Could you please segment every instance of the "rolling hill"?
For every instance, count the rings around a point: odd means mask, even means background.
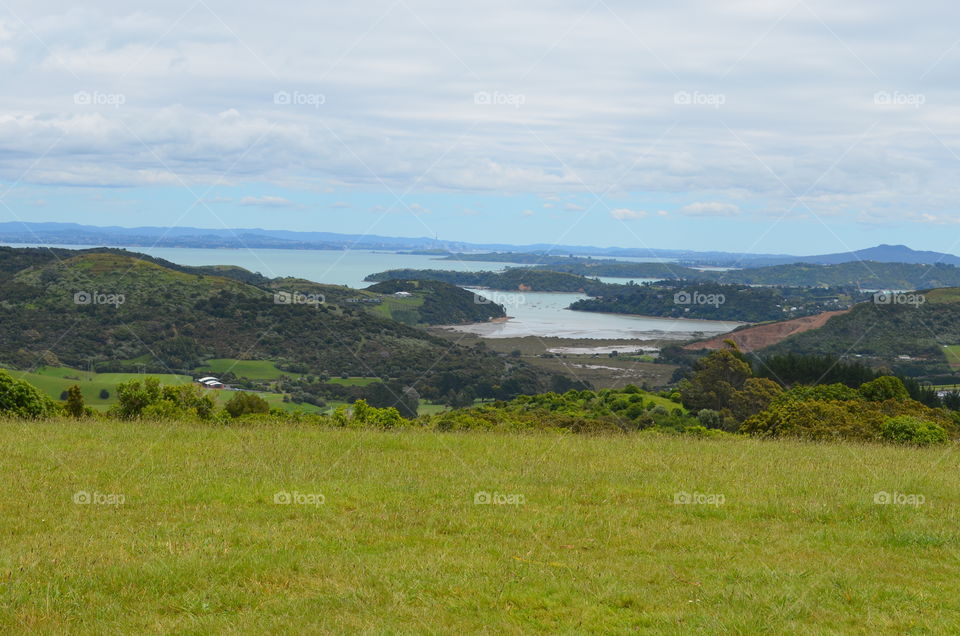
[[[291,371],[314,374],[391,377],[416,386],[425,398],[469,387],[478,395],[507,395],[555,388],[556,378],[537,373],[520,362],[504,359],[480,347],[462,347],[379,315],[374,310],[346,302],[350,298],[374,298],[377,294],[283,278],[259,286],[243,280],[249,274],[238,268],[205,269],[171,267],[132,253],[113,250],[75,252],[64,249],[52,255],[8,249],[0,252],[0,366],[28,370],[41,364],[120,372],[144,368],[149,372],[189,372],[211,358],[270,360]],[[473,304],[471,293],[461,290],[460,305],[491,315],[500,311],[494,306]],[[439,300],[434,310],[442,313],[447,306]]]

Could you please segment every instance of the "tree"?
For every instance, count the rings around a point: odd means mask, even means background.
[[[83,396],[79,385],[72,385],[68,390],[65,408],[68,414],[73,417],[79,419],[85,415],[85,408]]]
[[[781,395],[783,391],[779,384],[767,378],[749,378],[745,380],[742,390],[735,391],[731,398],[730,409],[737,422],[742,422],[748,418],[766,409],[777,396]]]
[[[904,415],[887,419],[881,426],[881,436],[886,440],[901,443],[918,445],[922,446],[946,442],[948,438],[946,430],[936,423],[912,416]]]
[[[4,371],[0,371],[0,414],[17,417],[30,418],[50,417],[57,412],[57,406],[52,400],[28,383],[14,378]]]
[[[732,341],[727,341],[728,348],[718,350],[697,361],[694,367],[694,374],[692,378],[681,382],[680,387],[683,405],[689,410],[694,411],[705,409],[720,411],[728,409],[735,392],[742,388],[746,379],[752,376],[751,367],[745,360],[743,355]]]
[[[881,402],[891,399],[898,400],[904,400],[909,399],[909,394],[903,383],[899,378],[891,376],[883,376],[872,381],[863,384],[859,389],[859,393],[868,401]]]
[[[231,417],[236,418],[246,414],[269,413],[270,411],[269,405],[266,400],[254,393],[250,392],[237,392],[226,404],[224,408],[229,413]]]
[[[114,413],[124,419],[134,419],[140,417],[146,407],[160,400],[161,396],[161,387],[158,378],[148,377],[142,383],[138,380],[133,380],[117,385],[118,402],[113,409]]]

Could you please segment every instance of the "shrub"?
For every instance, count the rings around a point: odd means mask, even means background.
[[[52,400],[25,381],[15,379],[5,372],[0,371],[0,414],[18,417],[31,418],[38,418],[51,416],[57,412],[57,406]]]
[[[270,413],[270,407],[266,400],[252,392],[237,392],[226,404],[224,408],[229,413],[231,417],[236,418],[246,414],[265,413]]]
[[[702,426],[708,429],[718,429],[723,427],[724,416],[720,412],[710,409],[702,409],[696,414]]]
[[[904,415],[890,418],[884,421],[881,427],[881,436],[886,440],[899,443],[913,444],[922,446],[946,442],[948,437],[946,430],[936,423],[916,417]]]
[[[866,400],[876,402],[881,402],[892,399],[897,400],[905,400],[909,399],[909,394],[902,381],[898,378],[891,376],[883,376],[860,386],[859,391],[860,395]]]
[[[72,385],[68,390],[65,408],[68,414],[73,417],[78,419],[86,415],[84,402],[79,385]]]

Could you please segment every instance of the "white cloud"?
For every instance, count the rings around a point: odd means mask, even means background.
[[[721,202],[711,201],[709,202],[697,202],[686,205],[679,209],[679,213],[691,216],[735,216],[740,213],[740,209],[737,205]]]
[[[563,209],[567,211],[583,211],[587,208],[574,203],[569,202],[564,204]]]
[[[350,203],[341,201],[337,201],[329,205],[330,208],[339,209],[346,209],[352,207]]]
[[[960,191],[956,178],[960,89],[952,80],[960,54],[952,28],[960,9],[945,0],[930,0],[918,6],[865,0],[789,2],[687,0],[653,7],[617,0],[590,9],[563,3],[462,2],[455,16],[427,0],[409,0],[398,8],[385,1],[280,10],[269,20],[242,4],[195,5],[186,15],[175,5],[137,6],[106,0],[85,4],[11,0],[9,12],[19,19],[0,22],[0,67],[16,70],[0,108],[0,178],[34,184],[73,186],[189,186],[264,184],[296,188],[335,184],[338,189],[463,193],[518,193],[541,197],[547,208],[589,193],[672,193],[700,200],[679,213],[722,217],[740,213],[724,200],[736,200],[748,210],[786,210],[801,192],[814,214],[856,219],[860,213],[902,221],[904,210],[924,210],[935,216],[949,215]],[[471,96],[482,90],[525,96],[523,105],[476,105]],[[123,105],[75,102],[79,92],[123,96]],[[695,96],[724,96],[723,104],[674,103],[680,90]],[[903,95],[905,107],[887,108],[874,100],[884,90],[894,102]],[[273,100],[281,91],[291,97],[286,104]]]
[[[625,208],[612,209],[609,216],[619,220],[628,220],[644,218],[648,214],[644,211],[627,209]]]
[[[530,217],[535,215],[535,211],[528,209],[526,209],[520,212],[522,216]]]
[[[239,205],[244,206],[269,207],[295,207],[298,205],[284,197],[270,196],[260,196],[258,197],[248,196],[243,198],[239,201]]]

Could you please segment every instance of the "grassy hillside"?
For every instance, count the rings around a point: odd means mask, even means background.
[[[450,390],[470,387],[479,395],[528,393],[554,388],[553,377],[542,377],[521,362],[505,360],[479,347],[461,347],[417,329],[371,313],[366,303],[350,303],[354,299],[378,298],[377,294],[294,279],[277,279],[258,285],[238,279],[237,268],[215,268],[219,275],[186,271],[118,250],[58,253],[59,260],[36,262],[39,252],[0,252],[0,261],[9,257],[15,271],[0,270],[0,317],[5,336],[0,340],[0,366],[29,370],[40,364],[123,372],[145,370],[151,373],[190,373],[210,359],[269,360],[292,372],[336,376],[389,377],[417,388],[425,399],[439,398]],[[440,316],[446,312],[462,316],[462,305],[485,315],[502,311],[496,305],[474,305],[471,293],[457,289],[457,303],[423,297],[408,299],[411,305],[422,304],[421,317]],[[18,270],[27,261],[35,264]]]
[[[1,422],[0,454],[17,460],[0,463],[0,531],[0,632],[11,634],[62,633],[655,633],[946,634],[960,631],[957,457],[950,450],[653,436],[560,437],[541,435],[393,433],[296,427],[215,427],[154,423]],[[919,505],[874,503],[894,491]],[[474,504],[488,492],[513,503]]]
[[[384,300],[377,309],[386,317],[409,324],[444,325],[488,321],[492,319],[506,317],[506,312],[501,305],[489,302],[469,291],[448,282],[425,280],[388,280],[370,286],[365,291],[384,295]],[[395,293],[412,294],[410,298],[397,298]]]
[[[960,289],[944,288],[925,292],[919,296],[924,302],[879,304],[871,302],[858,304],[849,313],[831,318],[823,327],[792,336],[778,344],[761,350],[765,353],[794,353],[862,356],[889,365],[911,369],[917,372],[942,373],[947,371],[949,346],[960,344]]]

